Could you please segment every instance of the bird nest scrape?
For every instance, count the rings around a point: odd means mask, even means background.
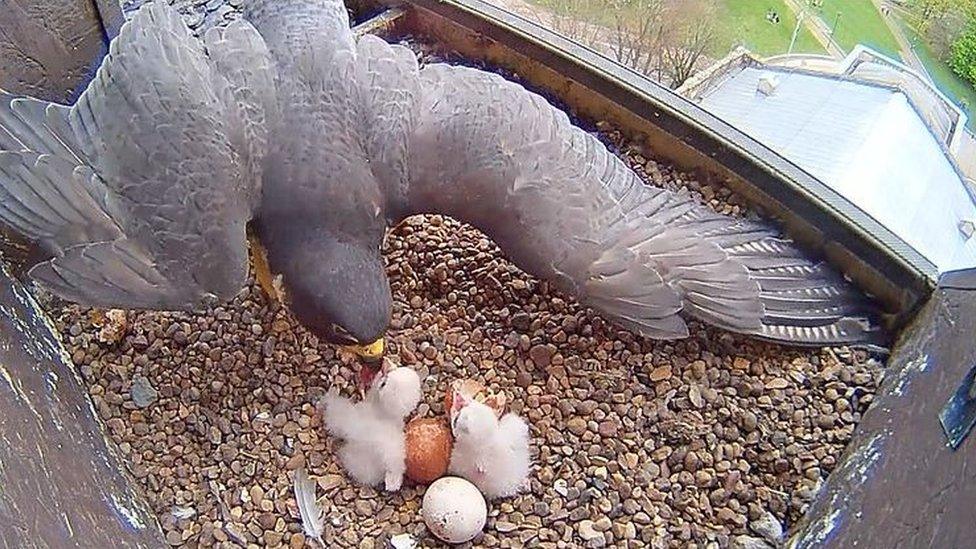
[[[847,348],[806,350],[768,344],[690,322],[691,338],[674,342],[648,341],[618,328],[508,262],[490,240],[475,229],[440,216],[416,216],[393,230],[384,246],[395,304],[388,342],[392,359],[418,370],[424,382],[424,398],[416,416],[441,415],[445,387],[457,377],[472,377],[508,395],[512,409],[530,422],[534,468],[529,492],[491,505],[488,526],[475,542],[488,546],[651,543],[654,547],[714,541],[724,546],[743,536],[773,541],[777,528],[797,521],[838,459],[882,377],[882,364],[862,351]],[[87,310],[70,305],[53,311],[70,353],[82,373],[98,411],[162,523],[172,546],[306,545],[291,489],[290,471],[305,467],[325,494],[326,542],[333,546],[380,547],[396,534],[410,533],[432,545],[418,512],[424,489],[410,486],[393,496],[349,483],[333,456],[337,444],[324,433],[314,403],[331,388],[353,394],[357,366],[299,326],[285,308],[269,301],[253,282],[230,303],[199,314],[129,311],[126,334],[117,343],[99,340],[101,330]],[[743,214],[746,206],[722,186],[671,169],[605,126],[607,139],[649,184],[687,188],[720,213]]]

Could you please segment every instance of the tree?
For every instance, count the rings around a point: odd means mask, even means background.
[[[908,6],[910,11],[917,19],[919,28],[923,32],[927,31],[931,22],[940,18],[952,7],[954,0],[911,0]]]
[[[599,47],[602,43],[605,32],[604,28],[592,22],[595,13],[600,12],[602,0],[563,0],[554,3],[550,6],[548,2],[541,3],[545,8],[536,11],[533,15],[540,23],[554,31],[575,41],[601,51],[604,49]]]
[[[965,32],[953,42],[951,49],[951,54],[949,60],[949,65],[957,75],[967,80],[976,86],[976,21],[971,21]]]
[[[970,17],[960,9],[949,9],[937,17],[930,20],[925,28],[924,37],[931,47],[940,60],[949,60],[953,43],[963,35],[969,23]]]
[[[670,80],[670,85],[675,88],[681,85],[696,72],[698,66],[714,43],[715,39],[714,13],[711,5],[703,2],[678,2],[670,12],[671,17],[684,23],[674,26],[662,44],[661,55],[664,75]]]
[[[714,44],[714,11],[707,0],[564,0],[552,6],[557,12],[536,13],[537,18],[555,31],[605,54],[622,64],[670,86],[677,87],[693,74]]]
[[[976,80],[971,75],[975,69],[973,62],[973,36],[976,25],[976,0],[911,0],[907,6],[911,17],[911,21],[939,59],[948,63],[956,74],[976,84]]]
[[[646,75],[660,78],[660,54],[666,34],[666,6],[664,0],[611,0],[608,6],[612,18],[611,47],[615,58],[618,62]]]

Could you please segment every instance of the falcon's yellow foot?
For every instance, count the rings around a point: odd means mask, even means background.
[[[283,301],[283,295],[280,280],[272,274],[267,258],[267,252],[256,236],[249,231],[248,236],[252,271],[257,282],[263,292],[269,300],[279,302]]]

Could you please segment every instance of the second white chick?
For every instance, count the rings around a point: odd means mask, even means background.
[[[400,489],[405,471],[406,453],[405,449],[404,418],[416,408],[421,398],[421,382],[416,372],[410,368],[400,367],[375,378],[364,400],[357,403],[333,393],[326,396],[322,402],[325,426],[329,432],[345,441],[338,453],[340,462],[348,474],[358,483],[373,486],[382,484],[387,491],[396,491]]]
[[[460,409],[453,418],[452,429],[456,439],[452,451],[449,467],[450,473],[464,478],[475,484],[488,499],[513,496],[526,486],[531,464],[529,449],[529,429],[525,421],[511,412],[499,419],[492,408],[475,400],[460,403]]]

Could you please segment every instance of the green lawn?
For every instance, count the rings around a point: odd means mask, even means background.
[[[976,131],[976,94],[976,89],[968,82],[960,78],[949,68],[947,64],[939,60],[924,41],[915,33],[914,29],[904,22],[899,20],[898,22],[909,40],[914,44],[916,53],[935,82],[937,87],[967,113],[968,119],[967,126],[972,130]]]
[[[737,45],[743,45],[752,51],[763,56],[770,56],[787,52],[796,22],[796,16],[782,0],[721,0],[716,2],[719,38],[716,50],[711,53],[716,56],[721,56]],[[800,29],[794,49],[794,53],[827,53],[808,29],[804,26]],[[780,22],[775,24],[767,21],[765,15],[769,9],[776,11],[780,18]]]
[[[715,4],[716,12],[716,43],[708,52],[711,57],[718,58],[725,56],[735,46],[742,45],[761,56],[770,56],[787,52],[796,22],[795,15],[782,0],[717,0]],[[562,15],[574,15],[598,24],[612,25],[612,20],[598,3],[568,0],[529,0]],[[802,53],[825,53],[825,50],[806,28],[801,27],[793,52]],[[764,16],[769,8],[774,10],[780,15],[780,22],[776,24],[767,21]],[[640,17],[640,12],[635,10],[632,17]]]
[[[870,0],[823,0],[820,16],[830,29],[834,29],[834,38],[845,51],[849,51],[860,43],[896,59],[901,59],[899,53],[900,47],[874,3]]]

